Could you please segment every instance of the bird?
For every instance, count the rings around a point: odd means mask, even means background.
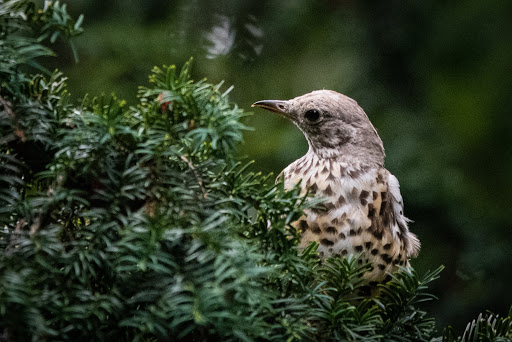
[[[276,113],[290,120],[302,131],[309,145],[307,153],[286,167],[277,178],[284,182],[284,189],[289,190],[298,185],[302,195],[308,194],[320,201],[321,205],[303,210],[304,215],[291,224],[302,235],[298,248],[303,249],[313,242],[318,244],[317,252],[320,258],[357,256],[360,263],[366,262],[369,266],[363,277],[364,282],[373,285],[382,282],[401,267],[408,268],[410,259],[419,255],[420,243],[416,235],[409,230],[408,224],[410,220],[404,216],[404,206],[397,178],[384,167],[385,152],[382,140],[363,109],[352,98],[332,90],[317,90],[289,100],[265,100],[255,102],[251,107],[259,107]]]

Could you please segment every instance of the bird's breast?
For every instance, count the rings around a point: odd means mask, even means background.
[[[365,278],[370,281],[374,280],[378,281],[382,279],[385,272],[390,272],[399,265],[406,265],[406,259],[403,242],[396,238],[388,224],[387,229],[383,222],[386,206],[388,201],[387,194],[388,184],[383,169],[352,164],[331,159],[323,160],[307,155],[285,168],[283,175],[286,189],[291,189],[299,183],[303,194],[309,193],[313,197],[322,198],[321,204],[313,208],[304,210],[305,215],[292,225],[302,232],[302,237],[300,247],[304,248],[314,241],[319,244],[318,251],[321,257],[336,255],[343,256],[353,254],[360,256],[359,263],[369,262],[374,270],[366,274]]]

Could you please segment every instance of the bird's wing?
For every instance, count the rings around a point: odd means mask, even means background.
[[[391,222],[391,227],[393,234],[397,233],[404,242],[406,251],[408,257],[416,257],[420,249],[420,243],[416,235],[409,231],[408,225],[409,219],[404,216],[403,210],[404,206],[402,197],[400,191],[399,183],[395,175],[389,174],[388,181],[389,205],[388,210],[392,210],[392,215],[390,216],[395,218],[395,220]]]

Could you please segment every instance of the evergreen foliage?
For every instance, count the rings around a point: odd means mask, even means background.
[[[151,86],[140,88],[138,106],[129,107],[115,96],[85,99],[75,107],[66,89],[66,78],[59,72],[48,73],[38,63],[38,58],[53,55],[49,46],[58,38],[79,35],[81,18],[75,21],[67,14],[65,5],[46,2],[42,10],[26,0],[0,2],[0,250],[0,338],[7,341],[46,340],[131,340],[312,341],[423,341],[433,339],[451,341],[502,340],[512,337],[510,319],[489,315],[470,323],[464,336],[458,339],[451,328],[437,339],[434,320],[421,308],[421,303],[433,299],[426,286],[438,277],[442,267],[421,277],[413,269],[403,270],[382,286],[375,298],[355,298],[361,274],[368,268],[353,256],[319,262],[314,244],[299,253],[296,248],[300,237],[289,227],[307,204],[297,191],[284,192],[282,184],[274,185],[270,176],[248,172],[247,165],[232,157],[246,127],[239,120],[246,114],[228,100],[228,92],[203,80],[195,82],[190,79],[190,61],[179,71],[173,66],[154,69],[150,77]]]

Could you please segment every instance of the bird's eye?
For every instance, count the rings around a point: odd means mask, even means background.
[[[308,110],[305,114],[305,117],[308,121],[313,122],[317,121],[320,117],[320,114],[319,110],[315,109],[310,109],[312,110]]]

